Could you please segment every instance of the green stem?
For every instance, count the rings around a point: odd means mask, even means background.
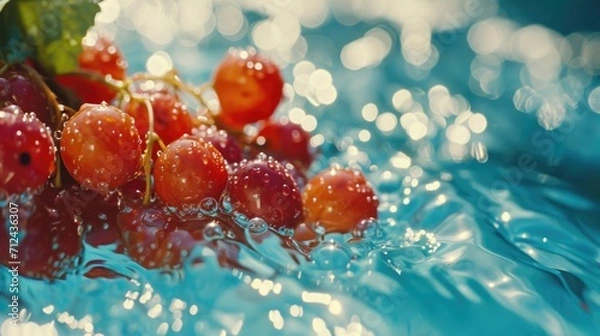
[[[207,109],[212,119],[218,113],[211,109],[203,94],[208,88],[212,87],[212,83],[205,83],[197,88],[189,85],[180,79],[178,75],[173,71],[171,71],[162,76],[158,76],[143,74],[143,73],[134,75],[131,79],[134,81],[150,80],[151,81],[162,81],[170,85],[177,90],[180,90],[189,94],[194,97],[197,101]],[[210,120],[210,124],[214,124],[214,121]]]
[[[160,138],[154,131],[154,113],[152,105],[149,100],[139,95],[132,95],[131,99],[139,102],[143,102],[146,108],[148,116],[148,131],[146,137],[146,147],[143,158],[143,164],[146,183],[143,204],[148,205],[151,199],[151,175],[152,163],[153,145],[155,141],[158,142],[159,146],[163,149],[165,148],[164,142]]]
[[[1,75],[8,69],[9,65],[10,64],[3,64],[0,68],[0,75]],[[1,62],[0,64],[2,64]]]

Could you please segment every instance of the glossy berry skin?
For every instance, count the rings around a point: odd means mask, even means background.
[[[12,104],[19,106],[25,113],[33,112],[42,123],[49,125],[51,112],[53,113],[48,97],[42,88],[37,85],[23,69],[16,66],[10,66],[4,73],[0,74],[0,107]]]
[[[121,80],[125,79],[127,65],[121,53],[116,47],[111,40],[105,37],[94,34],[89,34],[82,41],[83,50],[78,57],[79,68],[83,70],[95,72],[105,76],[109,75],[114,79]],[[77,96],[84,102],[91,103],[111,102],[116,97],[116,92],[104,84],[91,79],[76,75],[61,75],[56,77],[59,83],[74,91]]]
[[[0,109],[0,193],[15,194],[37,189],[44,185],[55,169],[55,148],[48,128],[32,113],[25,114],[17,107],[13,105]]]
[[[202,125],[193,129],[192,134],[201,138],[206,141],[211,143],[223,156],[227,163],[231,164],[240,162],[243,158],[243,152],[241,146],[235,138],[229,135],[226,131],[217,129],[215,126],[210,126]]]
[[[231,175],[226,193],[229,197],[234,210],[242,213],[250,219],[256,217],[263,218],[274,230],[285,229],[293,229],[302,220],[302,204],[300,191],[294,180],[282,165],[271,157],[267,157],[263,154],[256,159],[251,161],[243,160]]]
[[[300,190],[303,190],[306,184],[308,179],[306,175],[304,167],[299,168],[294,164],[288,161],[284,160],[280,161],[280,162],[286,169],[289,175],[293,178]]]
[[[163,91],[149,91],[140,93],[145,97],[150,100],[154,114],[154,130],[166,145],[176,140],[185,134],[190,134],[193,126],[193,121],[185,105],[173,94]],[[135,125],[142,139],[145,139],[149,130],[148,113],[145,104],[132,99],[123,110],[135,119]],[[155,154],[158,150],[158,146],[154,146]]]
[[[231,49],[225,56],[214,74],[214,88],[218,96],[221,106],[220,121],[227,126],[239,128],[246,124],[267,119],[273,114],[283,95],[283,80],[278,67],[272,61],[253,50]]]
[[[61,277],[76,265],[82,250],[82,244],[78,222],[69,213],[64,202],[60,197],[58,189],[52,188],[46,188],[41,194],[34,196],[31,201],[18,206],[18,226],[19,230],[18,247],[19,272],[21,275],[35,278],[52,279]],[[9,253],[9,239],[14,239],[14,232],[9,224],[11,220],[9,206],[5,206],[0,212],[0,239],[5,242],[5,248],[0,249],[0,262],[10,267],[9,262],[13,260]]]
[[[228,175],[225,161],[219,151],[209,143],[197,137],[191,136],[185,136],[168,145],[156,161],[153,172],[155,191],[160,200],[166,204],[180,209],[191,210],[198,207],[207,199],[219,200],[226,186]]]
[[[301,126],[285,120],[279,120],[277,121],[268,121],[263,124],[254,140],[260,150],[272,156],[280,161],[285,160],[301,165],[306,168],[313,162],[313,155],[310,150],[310,134],[304,130]]]
[[[63,130],[60,149],[62,158],[65,166],[71,175],[83,186],[104,195],[117,188],[136,177],[141,168],[142,158],[142,142],[134,125],[134,119],[117,108],[104,104],[84,104],[78,112],[66,122]]]
[[[351,232],[355,225],[362,220],[370,218],[377,218],[378,199],[364,176],[360,171],[347,168],[332,167],[319,173],[312,178],[305,187],[302,196],[305,209],[305,219],[308,225],[321,225],[329,232]]]

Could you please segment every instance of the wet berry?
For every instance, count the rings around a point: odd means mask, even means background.
[[[266,119],[271,116],[282,99],[283,93],[283,80],[278,67],[272,61],[253,50],[231,49],[225,56],[214,75],[214,88],[218,96],[221,106],[221,112],[220,119],[223,124],[238,128],[246,124]]]
[[[286,120],[280,120],[276,121],[267,121],[261,126],[257,135],[253,141],[258,145],[260,150],[268,154],[281,161],[285,160],[308,167],[312,163],[313,155],[310,150],[310,134],[304,130],[301,126],[290,122]]]
[[[229,135],[226,131],[217,129],[215,126],[210,126],[202,125],[192,130],[193,134],[212,144],[223,156],[226,161],[231,164],[240,162],[243,158],[243,152],[241,146],[235,138]]]
[[[109,105],[84,104],[74,116],[66,122],[62,134],[60,151],[65,166],[69,172],[82,186],[104,194],[114,190],[134,178],[140,170],[142,159],[142,143],[134,123],[134,119],[117,108]]]
[[[44,185],[55,169],[55,148],[48,128],[31,113],[25,114],[17,107],[13,105],[0,109],[0,193],[15,194],[37,189]]]
[[[48,99],[49,98],[43,89],[39,87],[26,71],[21,67],[17,66],[10,66],[4,73],[0,74],[0,108],[10,104],[18,105],[24,113],[33,112],[42,123],[50,126],[50,116],[53,111]]]
[[[209,143],[195,136],[185,136],[169,144],[156,161],[153,172],[155,190],[157,195],[165,204],[185,210],[192,210],[202,207],[205,202],[215,203],[219,200],[226,185],[228,176],[225,161],[219,151]]]
[[[260,155],[257,159],[250,161],[242,161],[231,175],[227,189],[227,194],[230,199],[234,210],[240,212],[249,219],[256,217],[263,218],[273,229],[294,229],[302,217],[302,205],[300,192],[296,183],[283,166],[271,157]]]
[[[378,198],[364,176],[360,171],[346,168],[331,167],[319,173],[312,178],[305,187],[302,196],[305,209],[305,219],[308,225],[320,225],[328,231],[345,232],[351,232],[355,225],[363,220],[377,217]]]
[[[180,138],[182,135],[191,133],[193,122],[186,106],[178,99],[176,95],[163,91],[142,91],[141,95],[150,101],[154,114],[154,130],[166,145]],[[131,100],[123,110],[135,119],[135,126],[141,136],[144,140],[149,129],[148,118],[148,112],[145,104],[139,101]],[[155,157],[159,147],[155,145],[154,150]]]

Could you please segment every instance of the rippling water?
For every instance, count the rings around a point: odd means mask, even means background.
[[[250,244],[240,246],[240,271],[220,267],[214,252],[200,248],[194,252],[190,264],[178,273],[145,270],[127,257],[110,252],[110,248],[86,247],[81,270],[53,283],[21,278],[22,321],[20,335],[151,335],[155,334],[248,335],[600,335],[600,214],[598,199],[600,156],[597,131],[600,126],[600,37],[591,33],[571,33],[531,24],[524,18],[508,18],[515,8],[502,8],[494,1],[240,1],[193,1],[168,2],[106,1],[100,25],[114,34],[128,57],[131,71],[159,71],[173,63],[187,80],[197,83],[205,82],[228,46],[252,44],[268,52],[285,67],[287,100],[279,112],[313,133],[312,143],[321,147],[322,155],[312,168],[315,172],[334,162],[361,168],[377,188],[381,202],[379,223],[367,223],[353,235],[328,234],[306,260],[283,246],[277,235],[246,233]],[[99,262],[126,277],[111,279],[89,279],[82,276],[89,264]],[[547,8],[550,13],[562,10],[553,1]],[[12,335],[4,322],[0,334]],[[1,271],[0,278],[6,283],[9,274]],[[0,300],[5,307],[8,298],[2,294]]]

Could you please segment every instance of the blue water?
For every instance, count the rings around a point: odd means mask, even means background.
[[[576,66],[563,60],[540,74],[558,70],[557,77],[533,78],[512,49],[501,55],[478,56],[468,38],[479,22],[517,12],[526,17],[514,17],[515,32],[533,21],[509,3],[477,2],[484,8],[459,26],[434,26],[430,39],[437,52],[425,64],[411,65],[402,49],[402,31],[384,10],[368,12],[356,0],[346,7],[339,1],[331,1],[328,19],[301,32],[308,46],[305,56],[286,62],[285,79],[291,85],[303,73],[297,62],[306,61],[330,73],[337,94],[334,101],[323,103],[315,92],[305,95],[301,85],[288,88],[288,99],[278,112],[313,128],[311,115],[317,119],[314,142],[320,145],[321,155],[312,168],[313,173],[335,162],[363,169],[378,191],[380,220],[357,234],[361,239],[339,234],[327,235],[306,261],[295,251],[281,247],[282,241],[275,233],[259,239],[247,231],[250,246],[240,245],[240,271],[221,267],[210,249],[196,249],[190,259],[204,262],[186,265],[181,273],[145,270],[127,257],[112,253],[110,247],[94,248],[86,245],[80,270],[52,283],[21,278],[22,321],[32,321],[16,335],[194,335],[600,335],[600,176],[599,105],[591,93],[600,83],[597,77],[600,61],[592,57],[587,66]],[[196,44],[177,39],[163,48],[141,37],[139,32],[111,22],[106,26],[114,31],[129,60],[131,72],[145,70],[146,60],[155,50],[166,49],[185,79],[196,83],[205,82],[228,46],[253,44],[252,28],[232,41],[215,30]],[[380,62],[355,72],[339,61],[343,47],[375,28],[388,35],[391,49]],[[252,27],[277,11],[240,2],[247,26]],[[92,262],[100,262],[128,278],[88,279],[82,275]],[[569,25],[545,20],[562,40],[574,30],[594,30],[589,20]],[[529,60],[530,69],[551,62],[552,58]],[[556,0],[547,9],[551,15],[565,8]],[[277,10],[295,3],[284,0],[273,5]],[[466,109],[484,116],[485,125],[468,113]],[[386,4],[394,1],[373,1],[371,8]],[[0,330],[0,335],[11,335],[5,323]],[[457,1],[458,14],[469,3]],[[8,282],[8,272],[0,272],[0,280]],[[7,307],[7,296],[1,295],[0,305]],[[303,113],[291,114],[293,108],[302,109]],[[425,126],[413,128],[415,121]]]

